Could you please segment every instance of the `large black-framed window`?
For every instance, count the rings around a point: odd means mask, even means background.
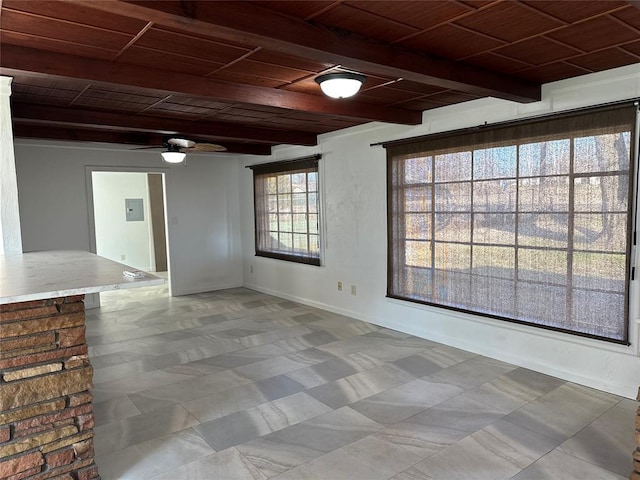
[[[385,145],[388,158],[388,296],[616,342],[627,344],[634,170],[632,148],[634,144],[636,107],[626,105],[498,126],[481,128]]]
[[[319,174],[318,167],[320,155],[311,157],[251,166],[254,178],[255,232],[255,255],[320,266]]]

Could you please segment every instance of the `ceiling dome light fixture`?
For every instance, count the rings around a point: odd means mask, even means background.
[[[327,96],[338,99],[339,98],[347,98],[356,94],[360,89],[366,78],[364,75],[351,72],[340,72],[336,73],[330,73],[321,75],[315,78],[315,80],[320,86],[322,90]]]
[[[161,153],[162,157],[165,162],[175,164],[183,162],[186,156],[186,154],[180,151],[180,146],[173,144],[168,144],[168,148],[167,151]]]

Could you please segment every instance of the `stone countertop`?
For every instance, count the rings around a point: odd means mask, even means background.
[[[164,284],[164,279],[148,274],[143,278],[135,279],[124,276],[122,271],[135,269],[88,252],[80,251],[44,251],[28,253],[0,256],[0,304],[4,304],[82,294],[101,292],[119,289],[127,289]]]

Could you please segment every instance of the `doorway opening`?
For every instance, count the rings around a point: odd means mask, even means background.
[[[166,215],[165,174],[161,171],[152,171],[133,169],[104,169],[87,167],[87,183],[89,191],[92,251],[101,256],[136,269],[168,279],[169,289],[164,288],[165,294],[170,294],[169,256]],[[100,301],[98,296],[91,301],[99,307]]]

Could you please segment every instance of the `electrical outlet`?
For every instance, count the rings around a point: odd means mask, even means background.
[[[356,285],[351,285],[351,295],[356,295]]]
[[[343,287],[342,282],[340,281],[337,282],[337,287],[338,291],[342,291]]]
[[[126,256],[125,254],[121,254],[121,261],[122,261],[126,260]]]
[[[254,269],[253,265],[250,265],[250,273],[252,274],[254,273]]]

